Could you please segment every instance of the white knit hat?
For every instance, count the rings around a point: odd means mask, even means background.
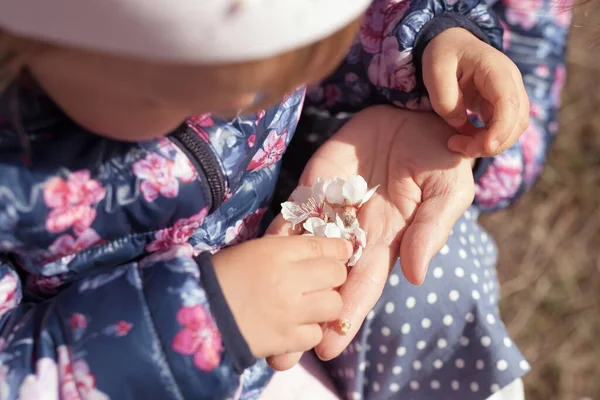
[[[188,63],[232,62],[265,58],[312,43],[335,32],[363,13],[373,0],[0,0],[0,29],[16,35],[89,50],[161,61]]]

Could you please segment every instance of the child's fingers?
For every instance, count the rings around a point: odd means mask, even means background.
[[[431,104],[434,111],[446,121],[450,125],[456,128],[463,126],[467,121],[467,115],[462,92],[456,74],[457,64],[455,59],[449,59],[444,62],[439,62],[424,66],[423,70],[424,80],[428,91]]]
[[[506,150],[508,144],[515,140],[515,135],[519,135],[525,128],[523,117],[523,111],[524,103],[528,103],[527,97],[515,81],[514,76],[510,68],[494,68],[487,70],[487,73],[476,74],[475,79],[475,84],[483,98],[493,105],[493,115],[487,126],[487,131],[483,139],[483,148],[485,156],[494,156]]]
[[[267,357],[267,362],[271,368],[277,371],[285,371],[295,366],[299,362],[301,358],[304,353],[300,352],[294,352],[296,353],[291,353]]]

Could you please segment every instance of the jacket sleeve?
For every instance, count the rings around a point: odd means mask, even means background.
[[[566,74],[565,69],[566,41],[572,10],[553,0],[542,0],[535,2],[523,2],[519,0],[503,0],[493,7],[504,25],[504,46],[506,54],[515,62],[522,74],[531,105],[530,125],[517,143],[506,152],[494,158],[480,159],[475,169],[476,187],[475,203],[482,211],[492,211],[509,205],[531,187],[542,170],[546,160],[546,156],[558,127],[556,118]]]
[[[454,27],[460,27],[468,30],[480,39],[499,49],[502,44],[502,28],[491,8],[484,0],[419,0],[407,1],[375,0],[369,8],[361,25],[357,39],[343,63],[333,74],[320,84],[309,89],[307,100],[307,106],[329,111],[334,114],[341,112],[356,112],[371,105],[382,104],[393,104],[402,108],[430,110],[425,89],[421,77],[421,59],[424,49],[432,39],[445,30]]]
[[[0,264],[0,399],[38,400],[43,399],[79,399],[94,400],[125,399],[227,399],[237,390],[241,371],[255,362],[237,326],[221,292],[208,255],[193,258],[178,256],[175,251],[170,257],[151,258],[139,263],[130,263],[107,272],[74,282],[57,296],[42,303],[28,303],[22,300],[21,284],[17,272],[6,258]]]

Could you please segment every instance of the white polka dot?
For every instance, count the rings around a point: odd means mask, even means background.
[[[465,316],[465,320],[467,323],[471,323],[475,321],[475,317],[474,314],[469,312]]]
[[[422,350],[426,348],[426,341],[422,340],[417,342],[416,346],[418,350]]]
[[[463,336],[459,338],[459,343],[464,347],[468,346],[470,342],[469,338],[465,336]]]
[[[465,366],[465,361],[463,359],[459,358],[455,360],[455,366],[459,369],[463,369]]]
[[[460,385],[458,381],[457,380],[453,380],[451,383],[451,387],[454,391],[458,391],[460,387]]]
[[[466,220],[471,220],[472,216],[471,212],[468,209],[466,212],[465,210],[464,216]]]
[[[392,371],[394,375],[398,375],[402,373],[402,368],[399,366],[395,366],[392,370]]]
[[[436,267],[433,271],[433,276],[438,279],[442,277],[443,275],[443,271],[440,267]]]
[[[421,324],[424,329],[428,329],[431,325],[431,320],[428,318],[424,318],[421,322]]]
[[[491,338],[487,336],[483,336],[481,339],[481,344],[485,347],[489,347],[491,344]]]
[[[459,239],[462,245],[466,246],[467,244],[467,239],[463,236],[462,235]]]
[[[506,360],[499,360],[496,365],[497,369],[500,371],[504,371],[508,368],[508,364]]]
[[[489,324],[495,324],[496,320],[494,316],[491,314],[487,314],[486,319]]]
[[[447,342],[444,338],[440,338],[437,342],[437,344],[438,348],[443,349],[447,347]]]
[[[359,369],[360,371],[364,371],[366,368],[366,364],[365,362],[361,362],[359,365]]]
[[[386,354],[388,351],[388,350],[387,346],[383,345],[380,345],[379,349],[382,354]]]
[[[380,387],[379,383],[375,382],[372,384],[372,388],[374,392],[379,392],[381,388]]]
[[[530,364],[525,360],[521,360],[523,361],[520,361],[519,365],[522,370],[526,370],[525,371],[530,369]]]
[[[477,382],[473,382],[470,384],[470,388],[472,392],[478,392],[479,390],[479,384]]]
[[[446,326],[451,326],[453,322],[453,317],[450,315],[445,315],[443,319],[443,324]]]
[[[471,278],[473,282],[474,283],[478,283],[478,277],[477,275],[473,273],[472,275],[471,273]]]
[[[451,290],[449,294],[449,299],[454,302],[455,302],[459,299],[460,295],[458,291],[456,290]]]
[[[390,391],[394,393],[399,391],[400,389],[400,388],[399,384],[395,383],[391,383],[389,387]]]
[[[397,356],[401,357],[405,355],[406,353],[406,348],[402,346],[400,347],[398,347],[396,351]]]
[[[474,259],[474,261],[473,262],[476,267],[477,268],[481,268],[481,264],[479,260],[478,259]]]
[[[387,337],[388,336],[391,334],[391,329],[389,327],[385,326],[383,328],[382,326],[381,333],[382,335]]]
[[[443,363],[440,359],[437,359],[433,362],[433,366],[434,368],[439,370],[440,369],[443,367]]]
[[[375,314],[375,313],[372,309],[368,314],[366,319],[368,320],[372,320],[374,318]]]
[[[411,309],[415,307],[416,303],[416,299],[413,297],[408,297],[406,301],[406,307],[409,309]]]
[[[430,385],[433,390],[438,390],[440,387],[440,382],[436,380],[432,380],[434,381],[431,381]]]
[[[440,250],[440,254],[445,255],[447,255],[449,252],[449,247],[447,244]]]
[[[421,370],[422,366],[422,365],[421,361],[417,360],[415,360],[412,365],[414,370],[418,371]]]
[[[389,279],[389,282],[391,286],[397,286],[399,283],[400,279],[398,275],[394,274],[392,274]]]
[[[488,278],[490,274],[488,270],[484,270],[484,275],[487,279]]]
[[[491,295],[489,298],[490,304],[495,304],[496,301],[495,296]]]
[[[420,384],[419,386],[419,382],[412,380],[414,381],[410,381],[409,385],[412,390],[415,391],[419,390]]]
[[[382,363],[378,363],[376,367],[377,371],[377,372],[382,373],[384,372],[384,368],[385,369],[383,364]]]
[[[471,295],[474,300],[479,300],[481,297],[480,293],[476,290],[473,290]]]
[[[481,241],[486,242],[487,242],[488,238],[488,235],[486,233],[482,233],[481,236]]]
[[[461,249],[463,248],[459,249],[458,254],[461,259],[466,259],[468,256],[467,252],[463,249]]]
[[[355,400],[361,400],[361,394],[358,392],[353,392],[352,395],[352,399]]]
[[[437,299],[437,294],[432,292],[428,294],[427,298],[427,302],[430,304],[432,304],[436,303]]]
[[[506,347],[510,347],[512,346],[512,342],[510,338],[506,337],[503,340],[503,342]]]
[[[460,230],[463,234],[464,233],[467,231],[467,227],[465,223],[461,223],[460,226]]]
[[[465,273],[464,269],[460,267],[457,267],[455,270],[455,275],[460,278],[464,277]]]
[[[410,333],[411,329],[411,327],[408,323],[404,323],[401,328],[401,332],[406,335],[406,334]]]
[[[500,391],[501,388],[500,387],[498,384],[492,384],[490,388],[490,390],[492,393],[496,393],[496,392]]]
[[[385,309],[386,313],[390,314],[394,312],[395,308],[395,307],[394,303],[390,302],[389,302],[385,305]]]
[[[483,360],[477,360],[475,364],[476,368],[476,369],[481,370],[483,370],[485,366],[485,364]]]
[[[468,237],[469,242],[472,244],[474,244],[476,241],[474,235],[470,234]]]
[[[371,346],[368,342],[366,345],[366,350],[367,352],[370,351],[372,347]]]

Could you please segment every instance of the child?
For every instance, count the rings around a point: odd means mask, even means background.
[[[279,106],[251,117],[228,120],[204,114],[179,125],[189,115],[212,111],[224,115],[271,102],[289,89],[327,74],[342,56],[354,35],[353,20],[367,5],[365,0],[319,2],[319,6],[301,1],[272,2],[268,5],[225,1],[189,2],[177,7],[160,0],[139,5],[122,2],[115,14],[115,4],[41,3],[24,7],[21,2],[4,2],[0,9],[5,84],[21,74],[4,92],[1,109],[5,110],[2,193],[4,263],[3,398],[39,398],[43,392],[66,398],[81,393],[83,398],[225,398],[237,390],[241,372],[257,357],[309,349],[321,340],[317,323],[336,318],[341,306],[339,296],[330,289],[344,283],[343,263],[349,256],[346,243],[303,238],[263,239],[216,253],[220,248],[234,245],[256,236],[258,223],[269,201],[277,174],[278,163],[295,129],[303,98],[302,88],[285,97]],[[476,152],[496,152],[493,139],[515,141],[514,135],[494,131],[481,139]],[[248,379],[240,390],[246,398],[260,390],[261,379]],[[249,269],[246,260],[260,258],[263,263]],[[152,139],[170,133],[168,138]]]
[[[240,382],[242,373],[258,357],[313,348],[323,336],[319,323],[337,318],[342,305],[339,293],[331,289],[344,283],[351,247],[344,241],[309,238],[267,238],[232,246],[255,237],[275,183],[279,160],[294,132],[304,96],[304,89],[295,90],[269,110],[229,120],[200,114],[208,111],[234,115],[242,109],[273,101],[303,82],[321,78],[337,64],[355,36],[356,19],[369,0],[344,0],[344,9],[338,10],[339,1],[324,1],[308,6],[304,0],[275,1],[267,8],[254,4],[219,1],[74,2],[66,0],[52,2],[3,1],[0,7],[0,78],[2,82],[0,143],[1,309],[0,399],[224,399],[242,393],[246,397],[263,385],[261,381]],[[300,20],[306,27],[300,32],[292,27]],[[225,245],[233,248],[209,255]]]

